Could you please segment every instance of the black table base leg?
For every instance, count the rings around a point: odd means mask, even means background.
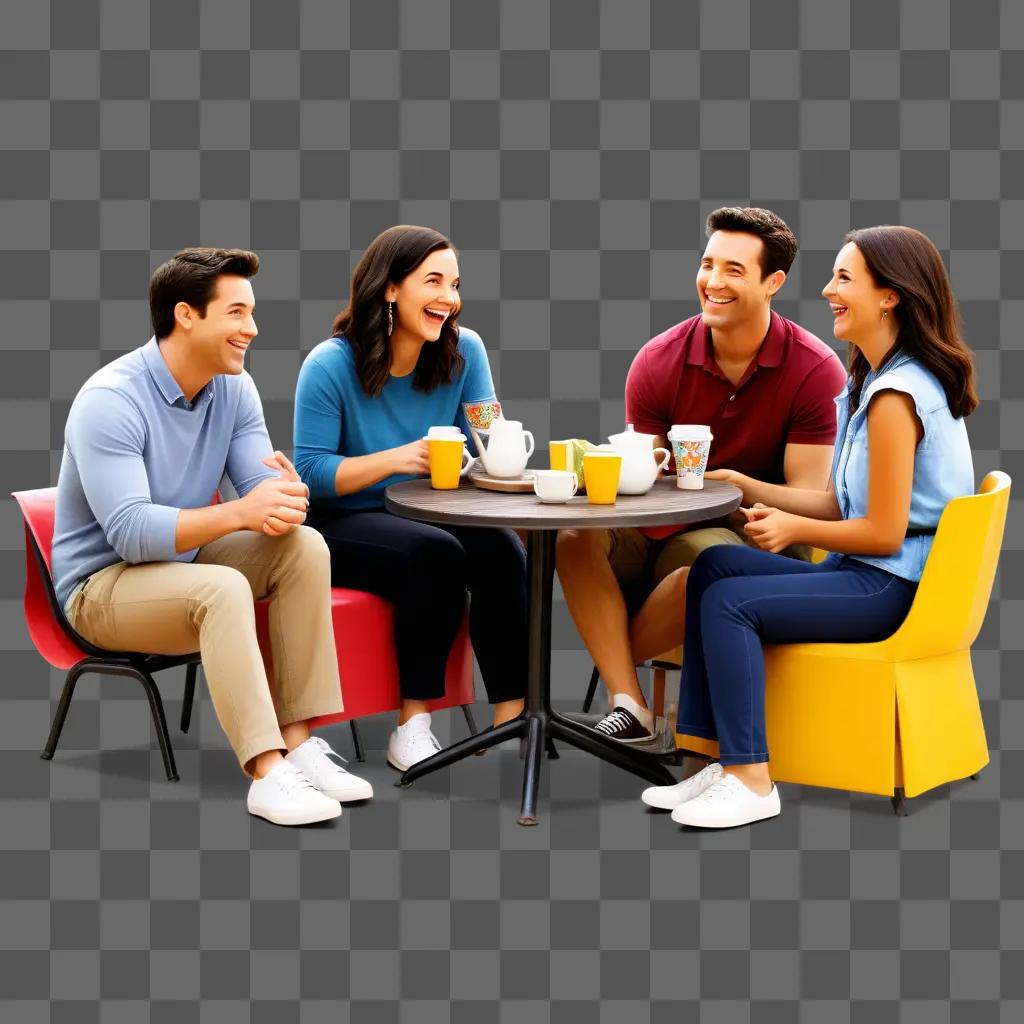
[[[516,823],[526,826],[538,825],[537,806],[541,768],[545,746],[545,721],[542,715],[532,715],[527,718],[526,748],[521,811]]]
[[[485,750],[506,740],[524,735],[527,729],[526,719],[521,716],[510,721],[475,734],[412,766],[403,773],[396,785],[404,787],[409,785],[415,780],[436,770],[453,764],[471,755]]]
[[[396,785],[406,787],[417,779],[510,739],[521,738],[525,756],[521,810],[517,823],[526,826],[536,825],[540,777],[545,751],[552,759],[558,756],[553,740],[559,739],[657,785],[671,785],[676,781],[663,766],[648,756],[601,737],[588,728],[553,712],[550,702],[551,593],[555,564],[555,533],[551,531],[532,531],[528,545],[528,589],[529,601],[528,658],[528,681],[525,712],[518,718],[470,737],[413,766],[403,773]]]
[[[603,739],[589,729],[559,715],[554,714],[548,719],[547,730],[549,735],[632,773],[656,785],[672,785],[677,781],[664,766],[646,755],[638,754],[610,740]]]

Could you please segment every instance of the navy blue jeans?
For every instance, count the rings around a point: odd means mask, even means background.
[[[910,608],[918,584],[845,556],[833,554],[817,565],[751,548],[719,544],[703,551],[693,563],[688,578],[678,732],[718,741],[721,764],[753,764],[768,761],[765,719],[765,682],[762,643],[829,642],[869,642],[887,638],[900,626]]]

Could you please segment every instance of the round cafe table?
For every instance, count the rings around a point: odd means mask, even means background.
[[[740,506],[741,491],[729,483],[707,480],[703,490],[679,490],[673,477],[660,478],[645,496],[619,496],[614,505],[591,505],[585,496],[578,496],[563,504],[544,504],[532,493],[499,493],[478,489],[465,479],[456,490],[433,490],[427,478],[388,486],[385,496],[386,509],[394,514],[422,522],[444,525],[514,528],[528,532],[528,674],[525,711],[516,719],[467,738],[410,767],[402,776],[399,785],[406,785],[427,774],[514,737],[527,738],[520,825],[537,825],[537,797],[543,753],[552,738],[599,757],[658,785],[676,781],[652,756],[636,752],[555,711],[550,704],[550,655],[552,592],[557,531],[563,529],[646,527],[696,523],[720,518]]]

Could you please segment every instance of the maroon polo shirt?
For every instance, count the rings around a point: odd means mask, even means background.
[[[837,356],[821,339],[772,311],[769,328],[762,345],[737,385],[732,385],[715,362],[710,330],[698,314],[650,340],[637,354],[627,377],[625,398],[626,418],[640,432],[665,435],[673,423],[710,425],[713,436],[707,469],[729,468],[765,482],[784,483],[784,453],[787,443],[833,445],[836,432],[836,408],[833,400],[844,387],[847,374]]]

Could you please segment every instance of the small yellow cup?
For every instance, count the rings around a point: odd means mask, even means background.
[[[599,452],[585,452],[583,460],[583,468],[588,500],[589,503],[606,505],[615,503],[622,461],[621,455],[615,452],[597,451]]]
[[[465,438],[461,435],[457,437],[428,437],[428,455],[432,488],[437,489],[458,489],[461,476],[471,467],[475,460],[465,449]],[[469,459],[468,464],[463,461],[467,455]]]
[[[572,470],[573,466],[569,464],[569,452],[572,446],[571,441],[550,441],[549,448],[550,469],[561,471]]]

